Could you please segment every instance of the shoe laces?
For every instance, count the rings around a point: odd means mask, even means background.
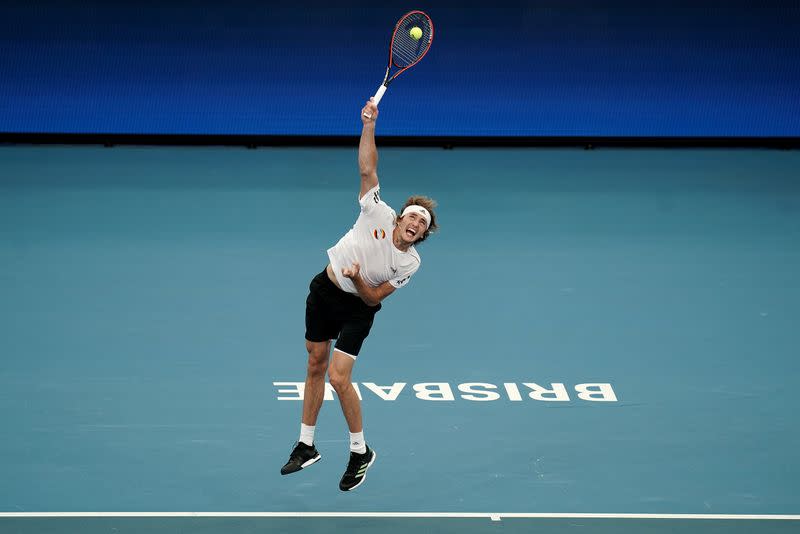
[[[366,457],[366,453],[362,454],[356,453],[351,451],[350,458],[348,463],[347,472],[355,474],[360,468],[364,461]]]
[[[301,443],[300,441],[296,441],[293,446],[290,452],[290,457],[293,457],[297,455],[301,454],[301,451],[297,449],[300,447]],[[303,446],[307,447],[304,443]]]

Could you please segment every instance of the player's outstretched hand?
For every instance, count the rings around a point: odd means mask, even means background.
[[[374,99],[371,97],[367,102],[363,108],[361,114],[361,119],[364,124],[373,123],[376,121],[378,114],[378,110],[376,106],[373,101]]]
[[[359,275],[360,270],[360,266],[358,262],[354,262],[351,268],[342,268],[342,274],[349,279],[353,279]]]

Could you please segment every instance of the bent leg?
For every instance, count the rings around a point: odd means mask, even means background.
[[[362,432],[362,417],[360,405],[360,401],[351,381],[352,371],[355,361],[352,357],[344,353],[334,349],[330,366],[328,370],[328,374],[331,384],[338,395],[341,407],[351,433],[357,433]]]
[[[328,365],[331,341],[317,342],[313,342],[306,340],[306,347],[309,355],[303,402],[302,423],[309,426],[315,426],[322,404],[324,398],[325,382],[325,375]]]

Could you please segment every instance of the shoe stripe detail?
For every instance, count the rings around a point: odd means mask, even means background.
[[[309,460],[303,463],[300,467],[303,468],[307,467],[315,463],[319,460],[321,459],[321,455],[317,454],[316,456]]]
[[[348,491],[351,491],[355,489],[359,486],[365,481],[366,477],[366,468],[364,474],[362,477],[360,481],[351,488],[348,489]],[[371,458],[369,463],[365,465],[368,469],[374,462],[377,457],[377,454],[373,449]]]

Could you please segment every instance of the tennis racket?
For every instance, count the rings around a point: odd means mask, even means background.
[[[379,103],[390,83],[402,73],[420,61],[430,49],[434,33],[434,28],[431,18],[425,13],[421,11],[412,11],[402,16],[395,26],[389,48],[389,58],[384,80],[373,97],[375,105]],[[364,117],[371,118],[371,114],[365,112]],[[392,72],[393,66],[396,69]]]

